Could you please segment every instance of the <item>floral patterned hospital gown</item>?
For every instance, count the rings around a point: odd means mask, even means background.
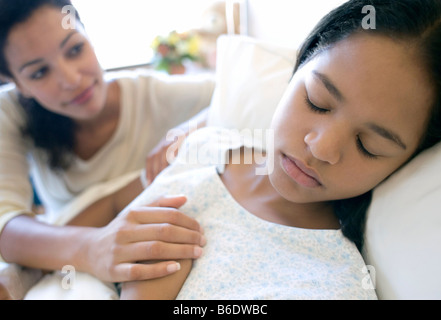
[[[341,230],[323,230],[296,228],[277,224],[263,220],[250,213],[234,200],[219,177],[224,167],[226,150],[238,148],[246,142],[236,137],[238,133],[216,128],[206,128],[198,131],[190,136],[175,162],[159,175],[153,184],[144,191],[134,202],[146,203],[162,195],[185,194],[189,200],[180,210],[197,219],[204,229],[207,241],[203,256],[194,262],[193,267],[177,299],[376,299],[375,291],[361,255],[353,243],[342,235]]]

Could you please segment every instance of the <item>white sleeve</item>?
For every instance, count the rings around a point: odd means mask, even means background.
[[[148,91],[150,95],[151,114],[156,120],[154,121],[163,127],[172,128],[188,120],[202,110],[210,105],[215,84],[213,75],[176,75],[174,76],[161,76],[155,77],[153,81],[149,81],[149,87]]]
[[[18,215],[23,214],[31,214],[32,196],[32,190],[29,178],[29,167],[26,155],[27,151],[25,142],[21,135],[21,126],[23,122],[23,116],[17,104],[16,97],[11,90],[6,92],[0,92],[0,233],[9,220]],[[0,262],[2,257],[0,255]]]

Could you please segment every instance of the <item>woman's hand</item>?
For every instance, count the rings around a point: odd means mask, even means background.
[[[177,155],[180,147],[187,136],[198,129],[206,126],[209,108],[208,107],[196,114],[193,118],[177,127],[169,130],[167,134],[148,155],[146,161],[146,169],[145,176],[146,180],[143,184],[144,188],[151,183],[158,174],[172,162]]]
[[[12,300],[13,298],[9,291],[8,289],[7,291],[7,286],[4,282],[2,278],[0,276],[0,300]]]
[[[24,298],[27,292],[36,282],[40,280],[44,273],[41,270],[25,268],[15,264],[10,264],[0,268],[0,300],[20,300]]]
[[[199,223],[178,210],[186,201],[186,197],[181,196],[175,197],[164,197],[147,206],[124,211],[105,227],[99,228],[90,233],[85,243],[86,247],[84,251],[87,271],[103,281],[120,282],[158,278],[175,272],[179,270],[179,265],[175,260],[182,259],[194,259],[200,257],[206,241]],[[135,263],[139,261],[151,261],[151,264]]]
[[[185,139],[189,132],[176,128],[169,131],[166,137],[161,140],[152,150],[148,155],[146,161],[145,173],[146,183],[143,182],[144,188],[152,182],[158,174],[170,164],[174,159],[177,155],[180,146]]]

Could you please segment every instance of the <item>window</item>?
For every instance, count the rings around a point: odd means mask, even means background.
[[[197,27],[197,24],[204,9],[210,4],[212,0],[92,0],[71,0],[77,10],[94,47],[103,69],[109,69],[149,63],[153,55],[150,45],[155,36],[168,33],[173,30],[182,31]]]

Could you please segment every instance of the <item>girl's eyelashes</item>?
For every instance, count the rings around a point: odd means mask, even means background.
[[[314,112],[321,113],[325,113],[330,111],[327,109],[321,108],[312,103],[307,94],[305,97],[305,99],[306,103],[309,108]]]
[[[371,153],[367,150],[366,149],[363,144],[359,136],[357,136],[356,139],[356,144],[359,151],[366,157],[370,159],[376,159],[379,157],[376,155]]]

